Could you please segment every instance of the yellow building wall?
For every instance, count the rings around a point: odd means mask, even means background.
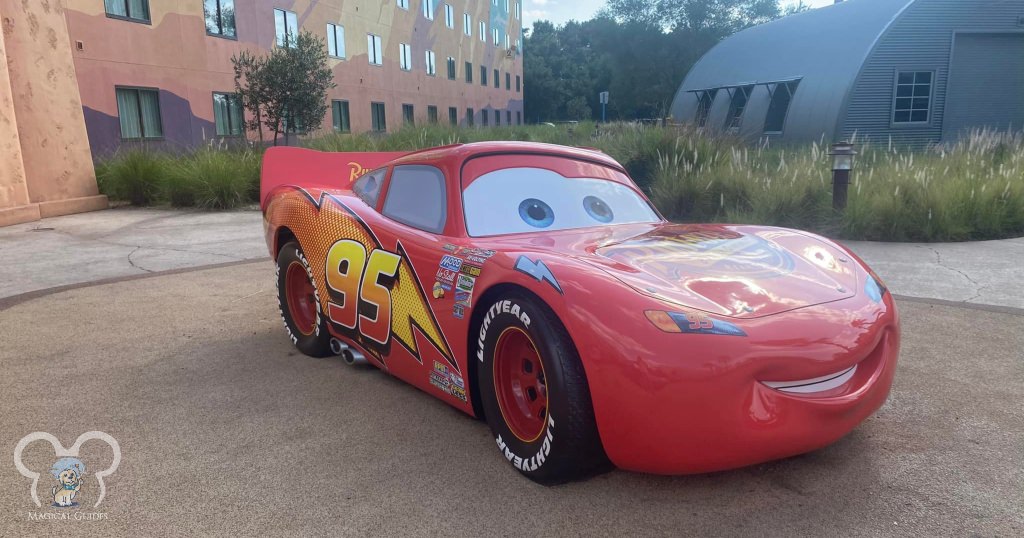
[[[0,146],[4,153],[0,167],[0,225],[77,212],[106,208],[107,200],[98,191],[64,13],[64,0],[0,0],[3,59],[0,63]]]

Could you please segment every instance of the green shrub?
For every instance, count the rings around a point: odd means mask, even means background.
[[[132,149],[119,152],[98,164],[96,168],[97,180],[100,192],[113,200],[127,201],[135,205],[145,206],[158,202],[169,171],[171,160],[167,155],[153,151],[142,149]]]
[[[192,154],[175,160],[171,166],[166,184],[165,195],[167,201],[176,206],[193,206],[212,209],[229,209],[258,201],[260,160],[260,155],[252,150],[228,150],[202,149]]]

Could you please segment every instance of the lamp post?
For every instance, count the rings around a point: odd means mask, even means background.
[[[831,145],[829,154],[832,158],[833,182],[833,208],[837,210],[844,210],[847,204],[849,183],[851,182],[851,175],[854,165],[854,158],[857,153],[852,143],[846,142],[839,142]]]

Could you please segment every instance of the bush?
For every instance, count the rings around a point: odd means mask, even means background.
[[[97,165],[96,172],[98,185],[101,193],[114,200],[127,201],[135,205],[149,205],[159,200],[166,181],[171,161],[169,157],[161,153],[143,149],[133,149],[118,153]]]
[[[861,145],[845,213],[832,211],[830,159],[825,147],[816,144],[787,148],[751,148],[732,138],[716,136],[685,126],[662,127],[625,123],[599,125],[585,122],[575,125],[505,126],[473,129],[441,125],[409,126],[391,134],[332,134],[303,141],[307,147],[324,151],[408,151],[442,145],[490,140],[521,140],[598,148],[622,163],[667,218],[678,221],[752,223],[807,229],[842,238],[895,241],[943,241],[999,238],[1024,235],[1024,134],[975,133],[956,144],[912,152],[888,146]],[[141,205],[156,203],[222,209],[257,201],[260,153],[253,149],[219,151],[208,147],[189,155],[173,157],[145,151],[126,151],[96,165],[101,188],[108,196]]]

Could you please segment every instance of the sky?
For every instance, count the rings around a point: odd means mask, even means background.
[[[557,24],[562,24],[572,19],[579,20],[589,20],[605,4],[606,0],[523,0],[523,17],[525,26],[530,27],[535,20],[549,20]],[[805,0],[805,3],[815,7],[819,7],[833,4],[835,0]],[[783,5],[797,3],[790,0],[781,0]]]

